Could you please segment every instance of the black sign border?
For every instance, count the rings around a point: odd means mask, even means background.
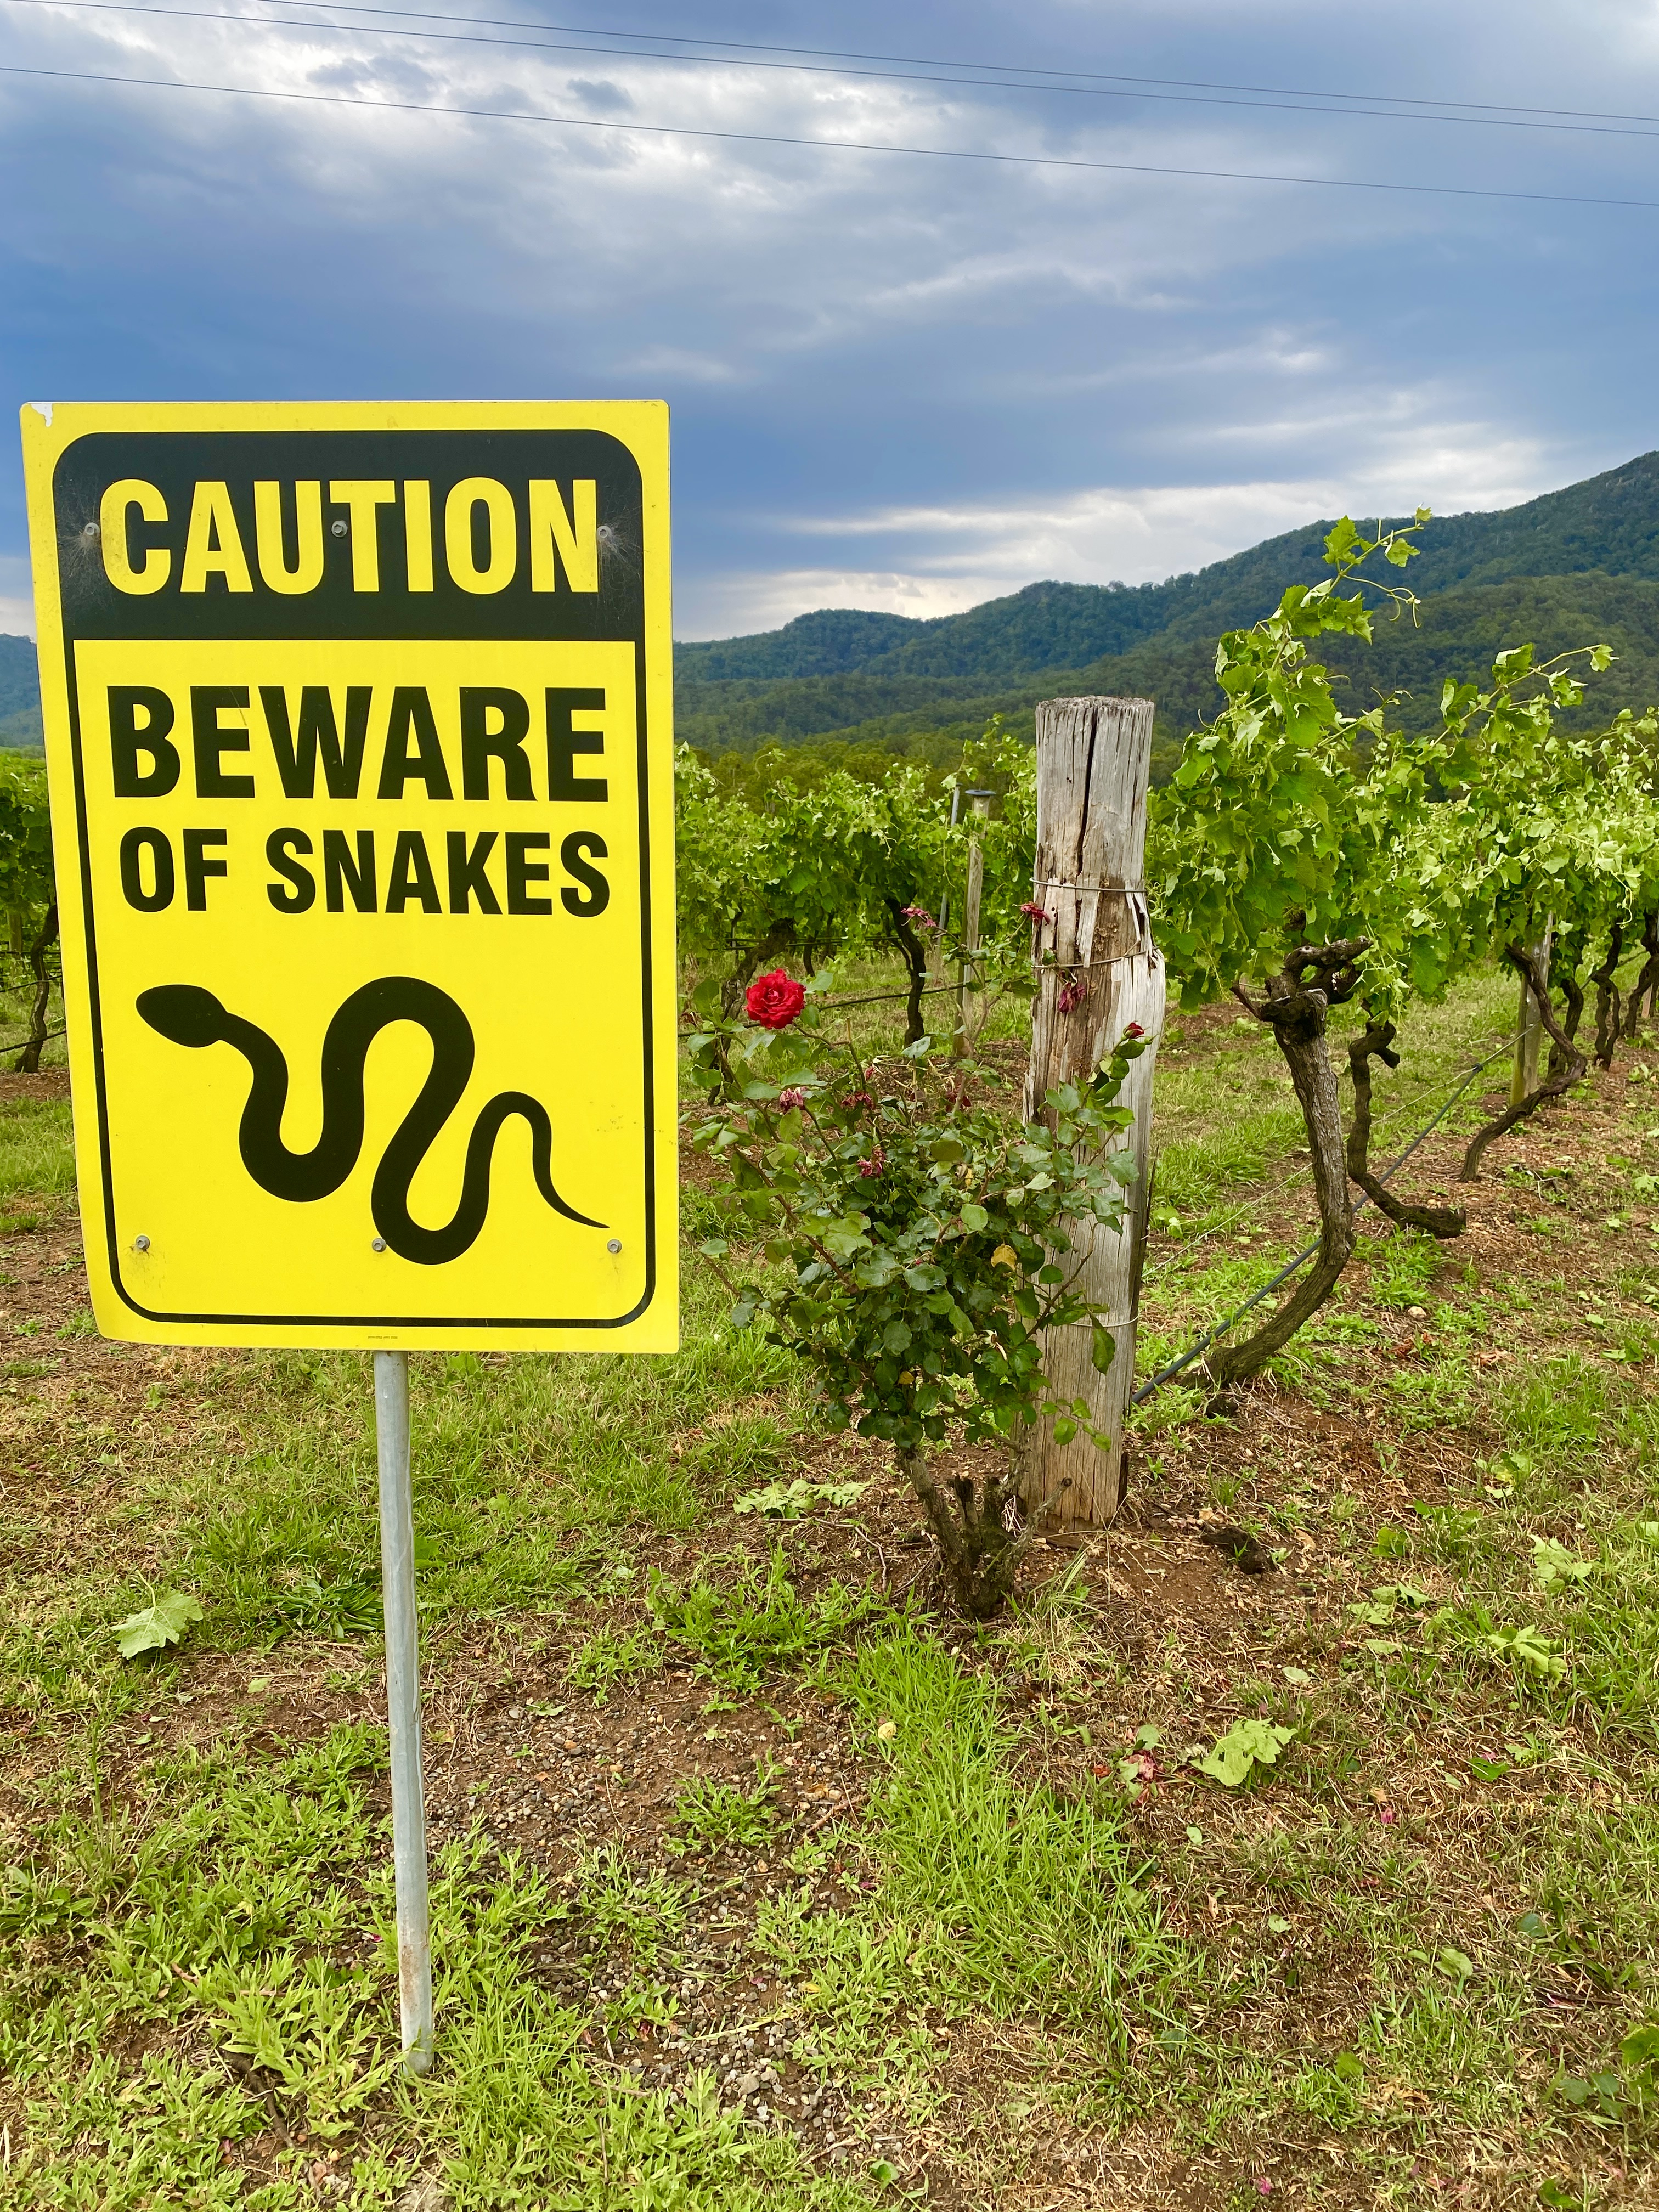
[[[644,1291],[630,1310],[613,1317],[450,1316],[421,1316],[161,1311],[143,1306],[123,1281],[117,1241],[99,975],[75,640],[64,623],[62,635],[75,782],[77,842],[99,1128],[100,1171],[111,1284],[125,1306],[140,1319],[160,1325],[297,1329],[321,1328],[361,1330],[604,1330],[628,1326],[645,1314],[656,1295],[658,1270],[657,1142],[652,953],[652,876],[646,644],[649,611],[641,604],[641,634],[635,638],[637,784],[639,834],[646,1270]],[[295,435],[326,434],[329,425],[295,428]],[[76,439],[58,457],[55,471],[82,441]],[[546,639],[512,639],[505,643],[547,643]],[[411,426],[406,434],[419,435],[422,426]]]

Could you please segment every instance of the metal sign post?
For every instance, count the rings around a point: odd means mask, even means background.
[[[433,2053],[433,2001],[428,1894],[428,1852],[422,1766],[416,1616],[410,1476],[408,1358],[402,1351],[374,1354],[375,1398],[402,2047],[405,2070],[416,2076],[429,2069]]]

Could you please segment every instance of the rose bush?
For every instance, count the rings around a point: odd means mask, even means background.
[[[921,1503],[956,1598],[975,1618],[994,1614],[1010,1595],[1023,1538],[1012,1503],[1012,1438],[1022,1424],[1048,1419],[1063,1441],[1087,1422],[1085,1405],[1057,1403],[1042,1370],[1042,1331],[1091,1321],[1097,1364],[1109,1364],[1114,1341],[1078,1285],[1071,1231],[1079,1224],[1123,1231],[1131,1158],[1110,1141],[1132,1124],[1117,1093],[1144,1041],[1127,1035],[1086,1086],[1060,1085],[1045,1100],[1048,1124],[1024,1125],[986,1096],[981,1071],[956,1060],[936,1074],[926,1036],[894,1059],[866,1060],[822,1027],[816,1002],[829,988],[824,976],[803,988],[792,1024],[722,1021],[714,981],[693,994],[692,1071],[708,1095],[693,1140],[727,1164],[732,1182],[719,1204],[719,1231],[700,1248],[727,1273],[738,1324],[755,1322],[814,1370],[828,1399],[830,1424],[890,1441],[901,1474]],[[989,1474],[936,1473],[939,1448],[955,1442],[1000,1443]],[[761,1002],[768,1012],[789,1002],[774,992]]]

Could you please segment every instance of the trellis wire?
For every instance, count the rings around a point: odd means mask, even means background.
[[[1191,1237],[1182,1241],[1178,1250],[1161,1265],[1160,1270],[1175,1265],[1200,1244],[1264,1207],[1270,1200],[1278,1197],[1313,1171],[1309,1159],[1275,1182],[1255,1192],[1251,1197]],[[1374,1118],[1373,1130],[1379,1133],[1402,1117],[1410,1099],[1425,1089],[1433,1087],[1444,1077],[1437,1075],[1415,1078],[1399,1086],[1397,1092]],[[1304,1146],[1262,1163],[1254,1172],[1256,1180],[1289,1164],[1308,1150]],[[1497,1058],[1510,1048],[1510,1040],[1506,1040],[1491,1057]]]
[[[0,1054],[23,1048],[34,1040],[31,1036],[7,1043],[0,1044]],[[44,1042],[65,1033],[66,1025],[60,1025],[56,1028],[48,1030],[40,1042]]]
[[[823,1007],[839,1008],[893,1002],[908,1002],[911,994],[908,989],[857,996],[820,1000],[815,1002]],[[944,994],[955,994],[958,986],[953,984],[925,986],[917,995],[922,997]],[[681,1039],[704,1033],[700,1028],[680,1029],[677,1033]],[[992,988],[981,982],[970,982],[964,987],[973,992],[982,992]]]
[[[1207,1333],[1176,1360],[1165,1366],[1133,1393],[1130,1402],[1137,1405],[1198,1359],[1242,1319],[1317,1253],[1320,1243],[1309,1245],[1221,1324]],[[1479,1073],[1512,1049],[1512,1041],[1509,1040],[1472,1067],[1431,1121],[1377,1178],[1386,1184],[1439,1124]],[[908,1000],[909,993],[901,991],[823,1001],[825,1006],[842,1006]],[[1268,1192],[1226,1218],[1238,1218],[1275,1193]],[[926,987],[921,996],[956,992],[956,985]],[[1273,1189],[1281,1190],[1310,1170],[1298,1170]],[[1196,1243],[1226,1224],[1225,1220],[1192,1241]],[[1357,1215],[1369,1201],[1363,1194],[1352,1209]],[[683,1037],[701,1033],[690,1030],[678,1032]],[[969,989],[983,990],[987,986],[970,983]]]
[[[1140,1404],[1157,1389],[1197,1361],[1251,1310],[1285,1282],[1320,1250],[1320,1240],[1316,1240],[1246,1300],[1231,1316],[1205,1334],[1182,1355],[1163,1368],[1132,1394],[1131,1404]],[[1472,1067],[1432,1119],[1376,1179],[1386,1183],[1442,1121],[1479,1074],[1492,1063],[1513,1049],[1512,1042],[1508,1042]],[[1352,1209],[1357,1215],[1369,1201],[1363,1194]]]

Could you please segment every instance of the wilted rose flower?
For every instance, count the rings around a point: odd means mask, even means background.
[[[1089,995],[1089,986],[1081,977],[1068,977],[1061,988],[1057,1000],[1058,1010],[1061,1014],[1069,1013],[1085,1002]]]
[[[881,1147],[878,1146],[867,1158],[860,1158],[859,1164],[860,1176],[866,1178],[872,1178],[879,1176],[884,1169],[884,1155]]]
[[[787,1111],[800,1108],[805,1103],[805,1091],[799,1086],[788,1086],[780,1091],[778,1102],[780,1108]]]
[[[1025,902],[1018,910],[1036,924],[1051,923],[1054,917],[1037,902]]]
[[[867,1092],[860,1090],[848,1094],[842,1101],[844,1108],[849,1110],[866,1109],[873,1109],[878,1103],[875,1097]]]
[[[938,925],[927,909],[921,906],[910,906],[902,909],[903,917],[915,927],[929,930],[936,929]]]
[[[745,997],[746,1012],[752,1021],[770,1030],[780,1030],[790,1025],[799,1015],[805,1004],[805,988],[780,969],[758,978],[748,987]]]

